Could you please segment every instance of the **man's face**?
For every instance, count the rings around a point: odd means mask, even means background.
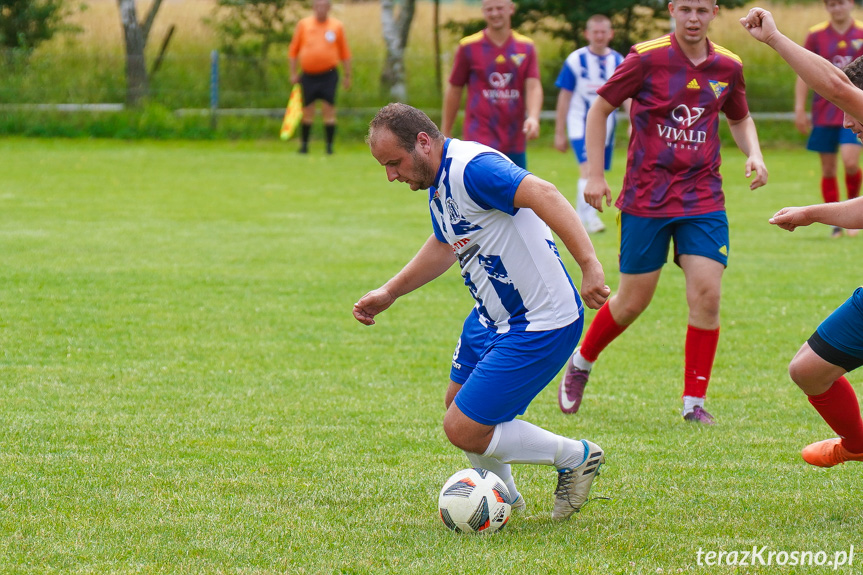
[[[502,30],[510,27],[511,23],[511,17],[515,10],[515,6],[511,0],[483,0],[482,5],[482,13],[487,25],[490,30]]]
[[[325,21],[327,19],[330,8],[330,4],[329,0],[315,0],[313,4],[313,10],[317,19],[321,21]]]
[[[852,0],[827,0],[825,3],[825,8],[829,14],[832,22],[841,23],[848,22],[851,18],[851,14],[855,5]]]
[[[715,18],[718,12],[718,8],[713,0],[675,0],[668,6],[675,23],[675,34],[679,42],[684,42],[688,44],[698,44],[705,40],[710,22]]]
[[[390,182],[395,180],[408,184],[412,190],[427,189],[433,185],[437,170],[426,151],[429,147],[422,144],[419,140],[425,133],[418,134],[418,140],[413,151],[408,151],[399,145],[397,139],[389,130],[380,128],[372,133],[370,140],[371,153],[380,164],[385,167],[387,177]]]
[[[607,48],[613,36],[613,31],[609,22],[603,20],[589,23],[586,28],[584,35],[589,44],[590,49],[594,52],[603,51]]]
[[[863,125],[857,120],[853,117],[844,112],[843,123],[843,127],[852,130],[859,140],[863,143],[863,138],[860,136],[863,135]]]

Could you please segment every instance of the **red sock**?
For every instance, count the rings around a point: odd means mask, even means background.
[[[861,183],[863,183],[863,170],[859,170],[853,174],[845,173],[845,180],[847,191],[847,196],[849,200],[859,196],[861,188]]]
[[[684,396],[689,396],[701,398],[705,397],[719,340],[719,328],[712,330],[705,330],[689,325],[687,330],[685,348]]]
[[[616,323],[609,309],[609,304],[607,301],[597,313],[588,329],[581,346],[581,354],[588,362],[595,362],[599,355],[609,344],[625,330],[629,326],[622,326]]]
[[[822,178],[821,183],[821,189],[823,200],[826,203],[837,202],[839,198],[838,185],[837,179],[835,178]]]
[[[863,423],[857,397],[848,380],[843,376],[836,380],[827,391],[819,395],[808,396],[809,401],[833,431],[842,438],[843,447],[853,453],[863,453]]]

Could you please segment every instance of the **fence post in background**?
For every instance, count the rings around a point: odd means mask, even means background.
[[[217,50],[212,50],[211,55],[210,105],[210,122],[211,128],[214,132],[217,127],[217,114],[219,94],[219,54]]]

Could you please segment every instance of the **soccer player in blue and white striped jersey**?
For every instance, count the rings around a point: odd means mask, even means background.
[[[444,431],[452,444],[465,451],[472,466],[492,471],[506,483],[515,510],[525,507],[510,470],[511,462],[553,466],[559,472],[552,518],[565,520],[582,507],[605,453],[593,442],[569,439],[517,418],[563,367],[579,339],[583,325],[582,296],[589,307],[598,309],[611,293],[589,238],[572,207],[554,185],[519,167],[501,153],[483,144],[446,138],[424,112],[397,102],[381,109],[371,123],[368,139],[372,154],[386,170],[388,179],[406,183],[414,190],[427,190],[433,232],[410,263],[380,287],[365,294],[353,307],[353,316],[364,325],[374,325],[376,316],[390,307],[397,299],[442,275],[456,262],[476,304],[467,317],[453,355],[445,401]],[[551,231],[555,232],[582,268],[581,298],[561,260]]]
[[[594,15],[587,20],[584,35],[589,44],[574,51],[567,58],[559,74],[555,84],[560,90],[557,103],[554,146],[563,153],[571,146],[579,166],[578,193],[576,201],[576,210],[589,234],[602,231],[606,228],[598,216],[598,211],[584,201],[584,191],[587,181],[585,177],[587,158],[585,148],[585,127],[588,110],[597,96],[597,91],[612,75],[623,59],[622,55],[608,46],[614,34],[610,19],[603,15]],[[613,114],[608,117],[605,153],[605,170],[610,170],[616,122]],[[629,103],[628,99],[623,107],[628,113]]]

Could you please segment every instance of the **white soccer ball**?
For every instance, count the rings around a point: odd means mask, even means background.
[[[511,497],[504,483],[496,474],[484,469],[468,468],[457,472],[448,479],[441,490],[438,503],[440,516],[445,525],[456,532],[473,532],[492,533],[502,529],[509,519],[511,511]]]

